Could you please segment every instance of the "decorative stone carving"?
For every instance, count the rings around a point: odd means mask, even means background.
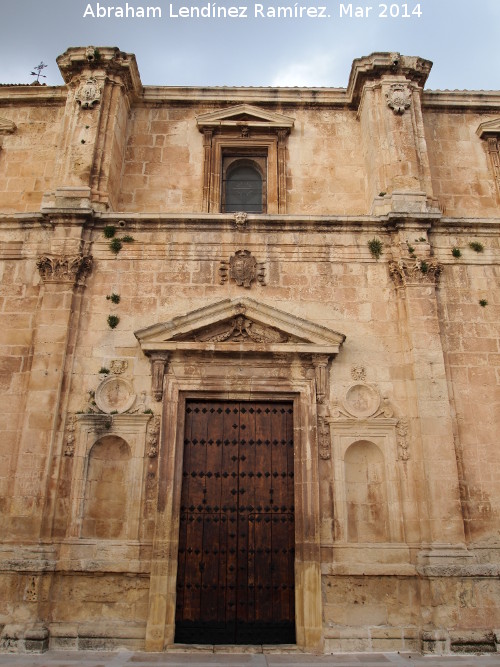
[[[322,417],[318,417],[318,443],[319,447],[318,449],[320,458],[323,460],[329,460],[331,457],[331,444],[330,427],[327,421]]]
[[[15,132],[17,128],[14,122],[4,117],[0,117],[0,135],[4,135],[11,134]]]
[[[64,451],[64,455],[68,457],[73,457],[75,449],[75,437],[76,423],[76,419],[74,414],[68,415],[66,430],[66,438]]]
[[[366,379],[366,371],[363,365],[353,365],[351,369],[351,376],[354,381],[365,381]]]
[[[403,259],[389,263],[389,271],[396,287],[404,287],[409,285],[428,284],[436,284],[442,269],[442,265],[435,261],[410,260]]]
[[[40,576],[30,576],[26,585],[23,597],[24,601],[31,602],[37,602],[39,598],[39,592]]]
[[[345,393],[344,399],[341,403],[337,401],[332,405],[330,412],[332,420],[341,420],[350,419],[359,420],[374,419],[378,418],[383,419],[391,419],[394,414],[394,410],[389,400],[386,396],[382,396],[376,387],[365,382],[355,382],[348,387]]]
[[[148,434],[147,438],[148,446],[148,457],[153,458],[157,456],[158,452],[158,440],[160,428],[160,417],[155,415],[148,425]]]
[[[109,377],[102,381],[95,393],[95,401],[98,408],[106,414],[115,413],[121,414],[128,411],[132,406],[136,398],[131,385],[127,380],[115,376]]]
[[[56,256],[42,255],[37,260],[37,265],[42,281],[46,283],[54,283],[83,284],[86,277],[92,268],[92,256],[75,255],[73,256]]]
[[[256,278],[261,285],[265,285],[265,267],[264,263],[258,263],[255,257],[247,250],[239,250],[227,261],[221,261],[219,269],[220,279],[220,284],[225,284],[229,277],[236,282],[238,286],[242,286],[249,289],[252,283]]]
[[[168,353],[155,353],[151,355],[152,379],[152,389],[154,397],[156,401],[161,401],[163,396],[163,381],[168,359]]]
[[[409,452],[409,445],[407,439],[408,434],[409,430],[409,424],[407,418],[403,418],[398,421],[396,428],[397,437],[398,453],[398,458],[403,461],[408,461],[410,457]]]
[[[236,282],[238,286],[242,286],[249,288],[252,281],[255,280],[257,273],[257,262],[249,250],[239,250],[229,259],[229,276]]]
[[[128,366],[128,362],[127,360],[115,359],[110,362],[110,369],[112,373],[117,374],[121,374],[126,370]]]
[[[405,110],[411,106],[411,92],[409,86],[403,83],[397,83],[391,85],[388,93],[386,93],[387,105],[393,110],[395,114],[401,115],[405,113]]]
[[[101,100],[102,89],[99,85],[97,79],[94,77],[90,77],[81,83],[75,96],[76,101],[79,103],[82,109],[92,109]]]
[[[346,393],[344,401],[344,405],[347,411],[352,415],[358,418],[365,418],[374,415],[378,410],[380,403],[380,396],[376,390],[368,384],[362,383],[357,383],[350,386]]]
[[[223,326],[220,331],[207,337],[197,338],[205,342],[240,341],[251,340],[258,343],[276,343],[285,342],[289,339],[286,335],[274,328],[264,326],[244,317],[244,315],[239,315]]]
[[[239,231],[243,231],[246,227],[247,226],[248,216],[246,212],[235,212],[233,216],[236,227]]]
[[[313,355],[312,362],[315,370],[316,386],[316,399],[317,403],[322,404],[324,403],[328,389],[328,371],[329,355]]]

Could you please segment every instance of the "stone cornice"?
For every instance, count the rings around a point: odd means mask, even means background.
[[[399,78],[417,84],[420,88],[424,86],[432,67],[432,62],[416,56],[405,56],[395,52],[379,52],[354,60],[349,79],[347,90],[347,96],[351,104],[357,105],[361,98],[363,87],[367,82],[379,80],[383,77]]]
[[[306,106],[348,108],[353,102],[346,88],[254,87],[202,87],[164,86],[145,86],[134,102],[140,105],[177,103],[187,105],[195,105],[216,103],[222,105],[229,100],[236,104],[253,104],[268,105],[274,108],[279,104],[299,108]],[[421,106],[424,110],[433,108],[451,111],[485,111],[500,112],[500,91],[423,90]],[[54,87],[33,87],[27,85],[0,86],[0,103],[10,102],[19,103],[25,102],[45,104],[50,102],[64,105],[67,95],[66,86]]]
[[[56,59],[65,83],[69,84],[81,75],[92,76],[105,75],[109,77],[118,77],[126,88],[127,92],[136,97],[142,93],[142,85],[139,72],[134,54],[124,53],[116,47],[89,47],[73,47],[68,49]]]

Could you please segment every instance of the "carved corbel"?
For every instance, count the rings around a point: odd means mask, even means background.
[[[327,395],[328,387],[328,366],[330,359],[330,355],[312,355],[312,362],[315,370],[316,390],[316,402],[320,404],[324,403]]]
[[[168,353],[155,353],[151,355],[152,383],[152,389],[153,395],[156,401],[161,401],[163,397],[163,381],[168,361]]]

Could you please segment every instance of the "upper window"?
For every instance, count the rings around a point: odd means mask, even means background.
[[[246,104],[203,114],[197,117],[198,128],[204,135],[203,210],[210,213],[215,212],[286,213],[286,138],[293,126],[294,119]]]
[[[265,175],[263,168],[266,160],[242,159],[235,157],[226,157],[223,161],[221,212],[237,212],[241,211],[253,213],[262,213],[266,211],[266,198]]]

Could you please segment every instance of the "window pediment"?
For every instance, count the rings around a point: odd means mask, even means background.
[[[294,124],[294,119],[286,116],[265,110],[247,104],[243,104],[226,109],[204,114],[197,117],[197,124],[200,131],[210,128],[232,128],[244,126],[269,130],[287,129],[290,130]]]
[[[480,124],[476,131],[477,135],[482,139],[487,139],[494,136],[500,137],[500,117]]]

